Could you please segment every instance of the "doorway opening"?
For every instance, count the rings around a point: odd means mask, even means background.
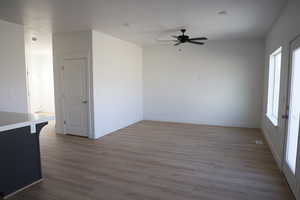
[[[29,113],[36,114],[41,114],[45,115],[54,116],[55,114],[54,97],[54,82],[53,67],[52,44],[52,34],[40,34],[28,32],[25,31],[25,47],[26,57],[27,77],[28,99],[28,109]]]

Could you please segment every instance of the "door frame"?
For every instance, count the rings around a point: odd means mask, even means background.
[[[291,116],[288,116],[288,119],[285,120],[284,126],[285,133],[283,149],[282,170],[283,173],[286,178],[288,183],[296,198],[300,193],[300,162],[296,162],[296,168],[295,177],[292,177],[290,173],[290,169],[286,162],[286,151],[288,134],[289,122],[289,117]],[[293,60],[292,62],[293,56],[293,43],[298,40],[300,40],[300,35],[299,35],[289,42],[288,53],[288,80],[286,92],[286,94],[285,115],[289,115],[290,100],[291,90],[291,86],[293,66]],[[298,139],[298,143],[297,150],[298,152],[296,160],[300,160],[300,136]],[[300,132],[300,126],[299,128],[299,134]]]
[[[60,92],[61,92],[60,96],[63,97],[64,95],[64,83],[63,68],[63,64],[64,60],[69,59],[85,59],[87,64],[86,73],[87,87],[86,89],[88,105],[87,108],[88,117],[87,121],[88,127],[88,138],[92,139],[96,138],[94,136],[93,113],[93,109],[92,82],[92,67],[91,63],[90,54],[88,53],[64,53],[60,58],[60,65],[59,69],[60,75],[61,88]],[[61,107],[62,109],[61,113],[62,119],[64,122],[65,118],[65,111],[64,98],[61,98]],[[65,130],[65,126],[62,122],[63,128],[63,134],[67,134]]]

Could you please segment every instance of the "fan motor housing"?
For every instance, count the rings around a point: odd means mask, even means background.
[[[189,38],[189,36],[185,35],[180,35],[182,36],[178,36],[178,40],[183,43],[185,43]]]

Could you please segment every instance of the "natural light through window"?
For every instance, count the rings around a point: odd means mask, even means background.
[[[278,113],[279,103],[280,83],[281,62],[281,47],[278,49],[270,55],[269,68],[269,72],[268,93],[268,99],[267,112],[267,116],[274,125],[277,126],[278,124]]]

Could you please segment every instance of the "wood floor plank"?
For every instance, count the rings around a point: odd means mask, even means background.
[[[42,132],[41,139],[42,162],[44,179],[42,183],[24,191],[11,198],[13,200],[158,200],[267,200],[295,200],[292,195],[283,177],[277,167],[267,144],[258,145],[254,142],[258,139],[263,140],[261,132],[257,129],[230,128],[174,123],[143,121],[105,136],[98,140],[90,140],[78,137],[55,134],[53,124],[48,125]]]

